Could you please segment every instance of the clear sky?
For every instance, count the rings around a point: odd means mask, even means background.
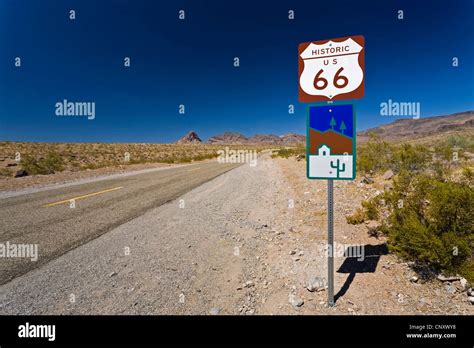
[[[451,0],[317,1],[227,1],[77,0],[0,0],[0,140],[34,141],[171,142],[193,129],[204,139],[225,131],[237,131],[249,135],[264,133],[284,134],[290,132],[305,134],[307,105],[297,102],[297,49],[299,43],[359,34],[364,35],[366,44],[366,89],[364,99],[355,101],[358,130],[393,121],[396,117],[380,115],[380,103],[388,100],[421,103],[421,117],[446,114],[474,109],[474,41],[473,26],[474,2],[470,0]],[[57,117],[54,104],[64,99],[75,101],[92,101],[96,103],[96,116],[93,121],[83,117]],[[123,57],[131,57],[131,68],[123,67]],[[14,67],[15,57],[22,57],[22,68]],[[179,9],[185,10],[186,20],[178,20]],[[76,19],[71,21],[68,14],[71,9],[76,10]],[[288,10],[295,10],[295,20],[288,20]],[[459,67],[452,67],[452,57],[459,57]],[[179,104],[185,104],[186,114],[178,114]],[[288,104],[295,104],[295,114],[288,114]],[[233,57],[240,57],[240,67],[234,68]],[[404,20],[397,19],[397,10],[404,10]]]

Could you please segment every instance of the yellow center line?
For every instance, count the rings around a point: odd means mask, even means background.
[[[77,197],[68,199],[66,200],[56,202],[47,204],[42,207],[45,207],[53,206],[66,203],[70,203],[73,200],[77,200],[93,196],[109,192],[117,190],[123,188],[122,186],[118,187],[117,187],[101,191],[92,193]]]
[[[199,167],[197,168],[189,169],[188,172],[191,171],[197,170],[201,168]]]

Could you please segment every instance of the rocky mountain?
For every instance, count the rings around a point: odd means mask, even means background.
[[[300,143],[305,143],[306,139],[307,138],[303,135],[292,133],[291,133],[281,136],[283,143],[292,145]]]
[[[474,132],[474,111],[468,111],[442,116],[428,117],[416,119],[408,118],[398,119],[393,122],[366,130],[362,132],[357,132],[357,142],[362,143],[368,140],[369,133],[373,132],[388,141],[398,141],[409,140],[446,133],[454,131],[463,131]]]
[[[256,144],[269,144],[282,145],[283,143],[283,139],[276,135],[272,134],[266,135],[258,134],[249,138],[249,143]]]
[[[207,142],[210,144],[244,144],[248,143],[249,139],[249,138],[239,133],[235,132],[226,132],[209,138]]]
[[[190,132],[176,142],[177,143],[181,144],[192,143],[202,143],[202,141],[199,137],[196,132],[192,131],[190,131]]]
[[[206,141],[210,144],[237,145],[246,144],[260,144],[283,145],[294,145],[298,143],[304,143],[306,138],[304,135],[301,135],[292,133],[280,136],[273,134],[257,134],[251,137],[247,137],[241,133],[233,132],[227,132],[211,137]]]
[[[260,134],[249,137],[244,136],[240,133],[234,132],[227,132],[211,137],[208,141],[209,144],[260,144],[283,145],[294,145],[298,143],[305,143],[305,136],[291,133],[286,135],[280,136],[272,134]]]

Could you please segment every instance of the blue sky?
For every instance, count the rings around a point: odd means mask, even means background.
[[[169,2],[137,0],[80,0],[0,0],[0,140],[37,141],[171,142],[193,129],[204,139],[225,131],[237,131],[249,135],[264,133],[284,134],[290,132],[305,134],[307,105],[297,102],[297,49],[299,43],[359,34],[364,35],[366,44],[366,86],[364,99],[355,101],[358,130],[393,121],[395,117],[380,116],[380,103],[388,101],[421,102],[421,117],[446,114],[474,109],[473,26],[474,3],[470,0],[448,1],[431,0],[341,1],[241,1],[231,2],[194,0]],[[96,118],[56,117],[54,104],[65,99],[76,101],[95,101]],[[14,68],[14,57],[22,57],[22,68]],[[131,57],[131,68],[123,68],[123,57]],[[68,17],[70,8],[76,10],[76,21],[70,21]],[[179,9],[186,10],[186,20],[178,20]],[[233,57],[240,57],[240,68],[233,67]],[[185,104],[186,115],[179,115],[179,104]],[[459,67],[452,67],[452,57],[459,57]],[[295,104],[295,114],[288,114],[288,104]],[[295,20],[288,20],[289,9],[295,10]],[[398,9],[404,10],[404,20],[397,20]]]
[[[330,124],[333,117],[336,124],[333,129],[337,132],[341,133],[340,128],[343,121],[346,128],[344,129],[343,134],[351,138],[353,134],[353,114],[352,105],[348,104],[343,104],[339,105],[325,105],[314,107],[310,107],[310,120],[309,118],[310,127],[316,130],[323,132],[328,130],[332,128]]]

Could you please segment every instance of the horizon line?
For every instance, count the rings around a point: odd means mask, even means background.
[[[0,142],[32,143],[76,143],[95,144],[93,143],[102,144],[172,144],[177,142],[183,137],[191,132],[194,132],[199,135],[196,130],[190,130],[186,132],[179,138],[173,141],[168,142],[152,141],[154,142],[144,141],[135,142],[131,141],[83,141],[79,140],[75,141],[66,141],[56,140],[52,141],[42,140],[38,141],[26,140],[6,140],[0,139]],[[401,120],[405,120],[420,121],[426,119],[441,117],[447,117],[465,113],[473,113],[474,110],[467,110],[465,111],[461,111],[448,114],[426,116],[415,119],[412,117],[396,116],[397,118],[390,122],[380,124],[366,127],[360,130],[356,128],[355,133],[360,133],[374,129],[378,127],[391,124]],[[274,135],[280,137],[291,134],[302,136],[306,137],[306,131],[300,133],[290,132],[282,135],[278,135],[274,133],[258,133],[248,136],[241,132],[228,130],[221,132],[209,137],[201,142],[205,145],[210,138],[227,133],[232,133],[241,135],[247,138],[258,135]],[[322,133],[322,132],[309,126],[309,128]],[[338,133],[347,137],[351,139],[353,138],[344,134]],[[394,116],[383,116],[388,118]]]

